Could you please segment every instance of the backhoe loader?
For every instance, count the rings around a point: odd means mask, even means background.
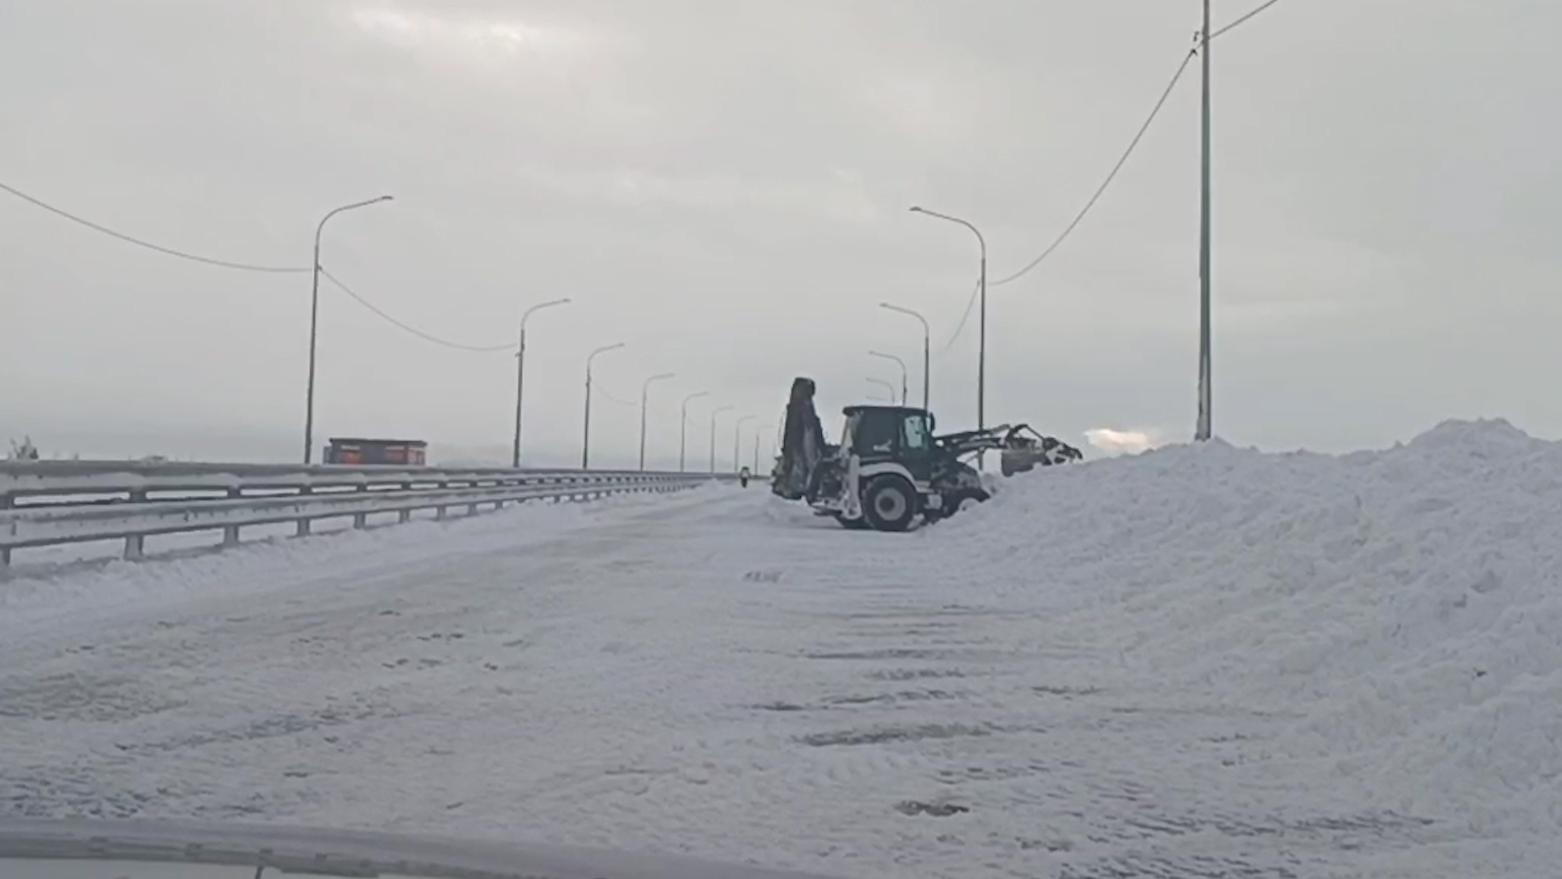
[[[806,501],[818,514],[833,516],[846,528],[904,532],[920,517],[931,523],[990,497],[981,473],[965,459],[985,451],[998,451],[1001,472],[1006,475],[1083,459],[1080,450],[1019,424],[934,436],[935,419],[928,410],[906,406],[858,405],[844,408],[845,426],[840,444],[827,443],[813,406],[814,382],[806,378],[795,379],[786,415],[781,454],[772,473],[772,491],[783,498]]]

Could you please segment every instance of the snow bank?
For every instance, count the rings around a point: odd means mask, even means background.
[[[1315,760],[1344,784],[1395,792],[1403,811],[1457,817],[1476,829],[1517,816],[1554,829],[1562,820],[1562,446],[1532,438],[1504,421],[1446,422],[1403,446],[1342,456],[1261,453],[1215,442],[1042,471],[1008,480],[994,501],[924,533],[928,542],[976,548],[985,561],[963,569],[998,594],[1027,592],[1083,637],[1114,644],[1137,680],[1208,688],[1218,699],[1295,714],[1294,729],[1277,747],[1287,758]]]

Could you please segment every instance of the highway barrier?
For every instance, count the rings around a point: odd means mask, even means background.
[[[0,462],[0,571],[9,566],[13,549],[123,538],[125,559],[141,559],[147,535],[220,530],[224,547],[238,544],[242,527],[295,522],[297,535],[309,535],[312,523],[324,519],[351,517],[355,528],[365,528],[370,514],[397,513],[399,522],[407,522],[415,511],[433,509],[437,519],[445,519],[449,510],[464,508],[467,514],[530,500],[576,501],[634,492],[665,492],[691,488],[714,479],[732,479],[730,474],[627,471],[317,465],[274,465],[97,461]]]

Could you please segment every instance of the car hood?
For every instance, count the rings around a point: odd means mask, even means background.
[[[264,866],[308,875],[367,876],[389,873],[437,879],[826,879],[821,876],[686,859],[528,843],[466,840],[445,837],[266,825],[130,820],[125,821],[0,819],[0,868],[6,859],[84,859]]]

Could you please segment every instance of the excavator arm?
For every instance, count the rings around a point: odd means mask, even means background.
[[[1053,437],[1041,435],[1027,424],[1016,424],[951,434],[935,437],[935,443],[947,455],[958,458],[977,452],[995,450],[1001,453],[1000,464],[1004,475],[1028,471],[1037,466],[1049,466],[1083,460],[1081,451]]]
[[[811,379],[799,376],[793,382],[785,414],[781,453],[772,475],[772,492],[791,501],[803,498],[808,494],[815,468],[829,451],[814,405],[815,382]]]

